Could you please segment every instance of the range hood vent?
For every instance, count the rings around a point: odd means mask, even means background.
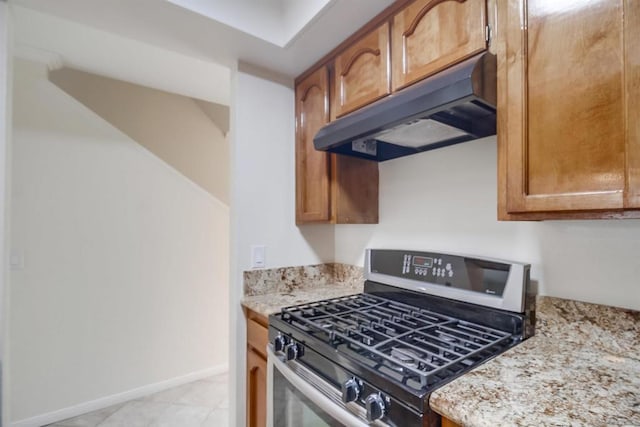
[[[485,52],[464,61],[422,81],[328,124],[319,130],[314,139],[314,146],[318,150],[354,156],[375,161],[383,161],[496,134],[496,57]]]

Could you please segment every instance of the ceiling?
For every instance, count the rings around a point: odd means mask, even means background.
[[[23,56],[45,58],[51,67],[66,66],[226,105],[230,99],[230,71],[241,61],[289,78],[297,76],[373,17],[393,2],[393,0],[80,0],[9,0],[13,6],[16,53]]]

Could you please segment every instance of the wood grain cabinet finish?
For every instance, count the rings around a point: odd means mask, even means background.
[[[329,96],[328,71],[326,67],[321,67],[297,85],[295,90],[296,124],[296,223],[330,222],[330,158],[327,153],[315,150],[313,143],[314,136],[321,127],[329,122]]]
[[[608,217],[613,213],[640,207],[640,15],[640,2],[633,0],[594,0],[582,2],[558,2],[546,0],[498,0],[497,5],[499,33],[498,52],[498,84],[499,216],[503,219],[539,219],[564,218],[566,213],[590,213],[590,217]]]
[[[247,422],[247,427],[262,427],[266,426],[267,365],[266,354],[266,345],[268,341],[268,320],[263,316],[250,310],[245,308],[245,314],[247,321],[247,398],[246,402]]]
[[[267,366],[267,361],[255,352],[249,349],[247,353],[247,427],[266,427],[266,396]]]
[[[358,158],[332,154],[331,159],[332,195],[331,199],[332,209],[331,222],[337,224],[377,224],[379,219],[378,213],[379,187],[379,178],[378,163]]]
[[[385,23],[362,38],[335,57],[335,71],[333,75],[335,117],[339,117],[389,94],[390,90],[389,24]]]
[[[370,224],[378,222],[378,164],[370,161],[318,151],[313,147],[313,138],[319,129],[329,121],[329,100],[328,69],[322,66],[296,85],[296,221],[298,225],[313,223],[358,224]]]
[[[486,0],[416,0],[393,17],[392,36],[392,71],[393,91],[397,90],[444,69],[454,64],[485,50],[487,46],[486,38],[487,14]]]
[[[448,419],[449,418],[442,417],[441,422],[441,427],[461,427],[460,425]]]

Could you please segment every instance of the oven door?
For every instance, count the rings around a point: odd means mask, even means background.
[[[281,356],[274,353],[271,344],[268,349],[267,416],[267,427],[296,427],[309,426],[318,427],[351,426],[355,427],[378,426],[388,426],[378,421],[373,423],[367,422],[365,409],[354,403],[343,404],[339,390],[297,361],[284,362]]]

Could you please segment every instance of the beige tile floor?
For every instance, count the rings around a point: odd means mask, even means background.
[[[229,427],[229,405],[228,374],[225,373],[176,387],[141,398],[85,414],[49,425],[48,427]]]

